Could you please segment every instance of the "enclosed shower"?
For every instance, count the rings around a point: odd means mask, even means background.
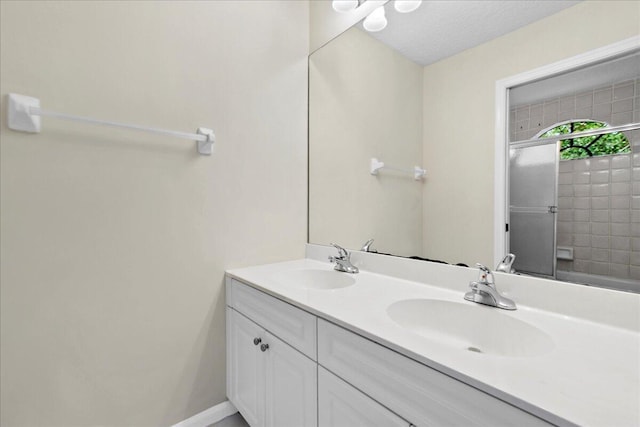
[[[508,189],[508,221],[509,251],[516,255],[515,268],[519,272],[587,284],[640,292],[640,129],[640,53],[630,55],[565,74],[511,89],[510,94]]]

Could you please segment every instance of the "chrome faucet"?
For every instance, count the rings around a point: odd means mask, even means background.
[[[512,266],[516,258],[514,254],[508,253],[498,265],[495,271],[509,273],[514,274],[517,272],[516,271]]]
[[[375,239],[369,239],[362,247],[360,250],[366,252],[370,252],[374,253],[378,252],[374,249],[371,249],[371,246],[374,240]]]
[[[488,268],[481,264],[475,264],[480,270],[480,275],[478,281],[470,282],[469,287],[472,289],[464,295],[464,299],[474,302],[508,310],[516,310],[516,305],[514,301],[503,296],[499,293],[495,286],[492,272]]]
[[[332,243],[330,244],[338,250],[339,255],[337,257],[329,256],[329,261],[336,264],[334,270],[353,274],[358,273],[359,269],[352,264],[350,260],[350,254],[347,250],[336,244]]]

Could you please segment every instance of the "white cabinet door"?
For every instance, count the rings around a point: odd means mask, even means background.
[[[319,427],[373,427],[377,426],[384,427],[409,427],[409,423],[375,401],[320,366],[318,370],[318,385]]]
[[[265,413],[264,389],[266,358],[260,350],[260,343],[264,342],[266,334],[262,328],[232,309],[227,308],[228,357],[227,380],[229,398],[249,424],[253,427],[264,427]],[[253,344],[255,339],[262,340],[257,345]]]
[[[284,342],[267,332],[266,342],[269,346],[266,353],[266,407],[267,416],[266,427],[317,427],[317,364]]]

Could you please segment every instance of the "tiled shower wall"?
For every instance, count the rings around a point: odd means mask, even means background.
[[[640,131],[625,132],[632,146],[632,154],[593,157],[589,159],[561,160],[559,165],[557,246],[574,247],[574,257],[572,261],[558,260],[558,270],[571,271],[640,280]],[[510,111],[510,141],[526,140],[557,123],[577,119],[589,119],[607,122],[611,125],[620,125],[640,121],[640,79],[636,79],[533,104],[518,106]]]

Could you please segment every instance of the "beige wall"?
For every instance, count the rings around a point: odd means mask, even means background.
[[[172,424],[225,400],[224,269],[302,257],[306,233],[306,119],[307,103],[308,3],[303,1],[117,2],[1,1],[1,92],[3,99],[1,138],[1,425],[6,426],[156,426]],[[212,157],[199,157],[192,142],[168,137],[44,119],[42,134],[30,135],[6,129],[4,96],[10,91],[39,97],[46,109],[191,132],[199,126],[212,127],[219,138]]]
[[[415,181],[412,176],[384,170],[374,177],[369,172],[370,158],[375,157],[389,165],[410,170],[419,163],[422,153],[422,68],[357,28],[352,28],[311,56],[309,64],[310,68],[309,149],[309,242],[321,244],[337,243],[349,249],[358,249],[370,238],[376,238],[374,246],[378,251],[409,256],[422,254],[422,181]]]
[[[496,80],[511,76],[640,34],[640,1],[586,1],[526,27],[427,67],[424,71],[424,165],[429,174],[429,183],[424,188],[424,255],[447,259],[458,259],[464,262],[493,264],[493,215],[494,139],[495,108],[494,93]]]

